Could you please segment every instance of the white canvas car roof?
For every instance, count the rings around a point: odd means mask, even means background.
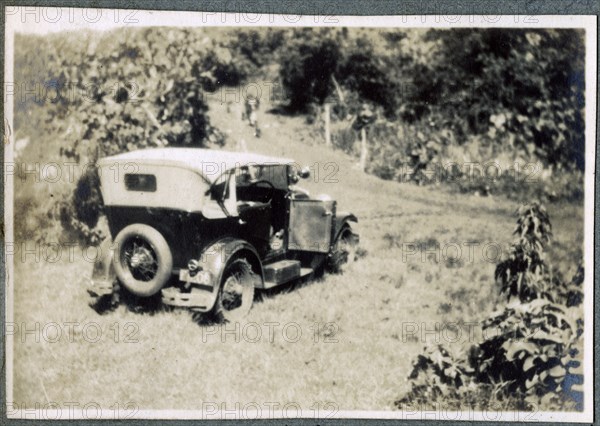
[[[135,163],[147,165],[167,165],[185,168],[197,172],[206,179],[209,183],[213,183],[220,175],[229,170],[250,165],[278,165],[295,163],[291,159],[267,156],[253,153],[194,148],[153,148],[133,151],[103,158],[98,161],[99,166],[107,166],[117,163]]]

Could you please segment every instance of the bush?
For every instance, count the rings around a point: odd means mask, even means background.
[[[582,410],[582,396],[572,389],[572,385],[583,379],[572,371],[580,366],[583,326],[581,303],[583,299],[581,288],[583,280],[583,267],[579,269],[571,283],[565,283],[552,273],[552,268],[546,264],[544,252],[551,235],[551,225],[544,207],[537,202],[519,209],[516,233],[518,238],[513,245],[509,257],[498,265],[495,274],[502,293],[509,303],[483,321],[482,341],[470,347],[467,353],[454,353],[442,344],[428,348],[415,360],[410,377],[411,391],[395,403],[397,407],[413,400],[434,399],[450,395],[458,399],[465,393],[477,395],[479,389],[493,388],[493,393],[502,399],[516,400],[515,405],[522,406],[533,404],[539,409],[556,408]]]
[[[569,369],[579,366],[577,342],[582,330],[577,321],[577,309],[570,309],[563,305],[554,303],[544,298],[537,298],[527,303],[513,303],[484,321],[483,328],[484,341],[476,347],[476,357],[471,362],[476,368],[474,381],[484,383],[497,383],[502,385],[498,389],[507,395],[517,392],[525,396],[527,401],[548,406],[550,401],[569,399],[571,380],[565,380],[569,374]]]
[[[514,232],[518,239],[512,245],[507,259],[496,266],[495,279],[499,283],[501,295],[506,296],[509,302],[515,299],[525,302],[544,297],[554,300],[555,286],[561,284],[552,281],[547,263],[544,258],[544,249],[551,236],[551,225],[545,208],[537,202],[519,208],[517,226]]]
[[[396,180],[402,182],[412,181],[421,184],[435,183],[440,181],[441,154],[444,147],[454,143],[453,134],[446,129],[437,127],[435,123],[423,120],[409,125],[402,125],[390,124],[383,120],[368,128],[368,138],[371,144],[371,160],[369,164],[370,172],[384,179]]]
[[[103,202],[100,190],[100,179],[96,168],[88,168],[79,180],[73,195],[73,201],[75,217],[81,222],[89,227],[93,228],[97,223],[102,211]]]

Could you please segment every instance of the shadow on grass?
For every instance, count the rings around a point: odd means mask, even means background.
[[[101,316],[115,311],[120,305],[124,305],[128,311],[138,314],[154,315],[160,312],[171,312],[179,308],[171,307],[162,303],[160,292],[150,297],[141,297],[134,295],[119,285],[115,283],[113,294],[94,298],[88,305]],[[316,267],[314,272],[300,279],[289,282],[269,289],[261,290],[257,290],[254,295],[253,305],[252,309],[260,309],[261,304],[265,300],[296,291],[308,285],[318,285],[322,283],[326,275],[324,271],[324,264],[319,267]],[[192,321],[200,327],[204,327],[223,323],[221,318],[212,311],[204,312],[189,310]],[[337,275],[331,273],[327,275]]]
[[[300,288],[305,286],[322,280],[321,278],[313,279],[310,275],[305,278],[277,286],[271,289],[259,290],[255,291],[252,309],[261,309],[261,305],[264,300],[295,291]],[[192,321],[200,327],[205,327],[219,324],[223,324],[223,323],[220,317],[212,312],[193,312],[192,310],[191,315]]]
[[[317,276],[314,273],[300,279],[291,281],[291,282],[279,285],[270,289],[256,290],[254,296],[252,309],[261,309],[262,302],[268,299],[275,298],[282,295],[296,291],[303,287],[314,284],[319,284],[323,279],[323,273]],[[192,319],[198,326],[203,327],[210,326],[223,323],[218,316],[211,312],[192,312],[191,314]]]
[[[121,305],[125,306],[128,311],[140,314],[146,314],[153,315],[159,312],[170,310],[169,308],[162,304],[161,296],[160,292],[150,297],[141,297],[134,295],[119,285],[115,283],[113,293],[109,295],[98,297],[93,297],[89,305],[94,311],[100,315],[104,315],[114,311]]]

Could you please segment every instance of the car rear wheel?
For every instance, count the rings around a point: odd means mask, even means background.
[[[214,311],[219,321],[224,322],[231,322],[239,320],[245,316],[249,311],[252,305],[254,297],[254,287],[256,276],[247,260],[243,258],[233,259],[223,273],[221,285]]]
[[[172,273],[173,261],[171,252],[167,242],[160,232],[150,226],[142,224],[132,224],[120,231],[115,240],[118,252],[114,259],[115,272],[121,283],[125,288],[136,296],[149,297],[158,293],[168,280]]]

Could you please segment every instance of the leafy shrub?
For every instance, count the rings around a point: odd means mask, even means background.
[[[368,139],[373,141],[371,151],[371,160],[369,166],[369,170],[378,177],[405,182],[412,181],[419,184],[426,184],[440,181],[440,155],[444,147],[454,142],[452,134],[446,129],[436,127],[436,124],[428,121],[420,121],[412,124],[400,126],[381,121],[368,128]]]
[[[500,286],[500,293],[508,298],[509,302],[515,297],[522,302],[529,302],[534,299],[542,297],[553,299],[553,286],[560,283],[552,282],[549,269],[544,258],[544,247],[549,242],[551,235],[551,225],[545,207],[535,202],[529,205],[519,207],[517,225],[514,233],[517,237],[517,241],[512,244],[508,257],[496,266],[495,277]]]
[[[398,409],[420,407],[430,407],[434,409],[441,404],[449,410],[464,411],[468,409],[472,411],[488,411],[493,407],[498,407],[507,411],[523,411],[531,409],[531,405],[524,400],[520,400],[513,395],[509,397],[498,391],[498,387],[492,384],[476,382],[474,378],[475,370],[471,367],[470,360],[473,355],[462,351],[451,352],[448,348],[442,345],[434,345],[426,348],[424,354],[418,356],[409,377],[411,384],[411,391],[393,403]]]
[[[103,213],[103,202],[100,187],[100,181],[97,169],[90,167],[86,171],[79,179],[73,192],[70,198],[59,200],[57,204],[60,222],[66,233],[74,240],[86,244],[96,245],[100,243],[106,235],[105,230],[98,226],[99,219]]]
[[[577,322],[578,309],[554,303],[544,298],[536,298],[530,302],[509,304],[504,310],[489,317],[483,322],[483,331],[484,341],[476,347],[477,356],[471,363],[476,366],[475,381],[486,383],[501,383],[501,391],[508,395],[517,392],[526,395],[528,401],[538,403],[565,396],[563,384],[570,368],[579,366],[577,340],[582,331]]]
[[[465,354],[451,352],[450,348],[445,347],[442,345],[436,345],[426,348],[425,353],[418,356],[416,360],[413,364],[413,369],[409,376],[413,386],[413,392],[417,392],[421,396],[430,400],[435,400],[440,397],[447,396],[452,389],[457,389],[459,393],[465,392],[471,382],[471,377],[473,370],[466,360]]]
[[[571,283],[564,283],[551,273],[552,269],[545,261],[544,250],[551,237],[551,225],[544,207],[539,202],[519,208],[516,231],[517,239],[513,245],[509,257],[497,266],[495,277],[500,283],[500,291],[508,300],[508,305],[483,320],[482,341],[470,347],[467,353],[454,353],[442,344],[430,347],[415,360],[410,377],[411,391],[395,403],[398,407],[410,400],[434,400],[442,396],[460,399],[466,394],[477,394],[477,389],[487,389],[491,386],[495,395],[505,398],[518,400],[516,405],[522,407],[529,403],[544,407],[559,406],[568,409],[582,410],[581,397],[571,388],[581,377],[574,372],[581,364],[581,336],[583,332],[583,322],[581,314],[583,271],[581,265]]]
[[[107,236],[106,227],[100,227],[97,221],[94,225],[90,225],[78,219],[76,214],[75,207],[77,198],[73,197],[73,199],[68,199],[57,205],[59,210],[58,217],[63,228],[63,232],[71,242],[75,241],[87,245],[99,245],[104,239]]]
[[[339,130],[332,135],[332,145],[336,148],[348,154],[353,154],[356,148],[357,132],[353,130],[349,125],[347,127]]]
[[[94,227],[97,223],[102,211],[103,202],[100,190],[100,181],[97,169],[93,168],[89,168],[82,176],[77,183],[76,188],[73,194],[74,199],[73,203],[75,211],[75,217],[81,222],[90,227]]]
[[[369,142],[376,138],[380,143],[370,144],[370,157],[367,167],[367,171],[382,179],[402,181],[406,180],[407,166],[407,143],[397,136],[398,128],[392,124],[382,123],[378,122],[367,128],[367,139]]]

